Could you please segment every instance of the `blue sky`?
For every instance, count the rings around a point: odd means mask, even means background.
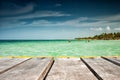
[[[0,3],[0,39],[73,39],[77,37],[84,37],[93,36],[97,34],[100,34],[104,32],[108,33],[111,32],[120,32],[120,1],[118,0],[1,0]]]

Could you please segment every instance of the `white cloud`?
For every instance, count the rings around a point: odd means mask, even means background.
[[[4,9],[5,10],[0,10],[0,16],[5,16],[12,15],[16,15],[30,12],[31,11],[34,9],[34,4],[29,4],[23,7],[16,5],[18,7],[15,9],[6,10]],[[14,3],[14,5],[15,5],[15,4]]]
[[[108,20],[113,20],[111,19],[107,20],[107,17],[106,20],[100,19],[102,18],[97,18],[99,19],[95,18],[81,17],[76,19],[66,21],[61,24],[63,25],[67,25],[75,27],[93,27],[91,26],[100,27],[106,27],[107,25],[107,28],[105,29],[110,30],[111,29],[110,26],[114,27],[118,27],[116,26],[120,25],[120,22],[118,21],[110,21]],[[114,18],[114,20],[118,20],[120,19]],[[90,22],[89,23],[89,21],[90,21]],[[109,26],[108,27],[108,25],[109,25]]]
[[[83,21],[87,20],[87,17],[81,17],[79,18],[70,20],[62,22],[53,22],[45,20],[42,20],[34,21],[30,24],[28,25],[31,26],[41,26],[39,25],[44,26],[71,26],[75,27],[78,26],[76,27],[80,26],[80,22]]]
[[[54,5],[57,7],[61,6],[63,5],[59,3]]]
[[[80,18],[69,20],[62,22],[54,22],[45,20],[41,20],[35,21],[28,25],[29,26],[65,26],[78,27],[90,27],[94,26],[99,27],[107,26],[109,23],[110,22],[104,21],[91,22],[87,22],[85,21],[89,19],[86,17],[80,17]],[[100,28],[97,30],[102,30]],[[111,22],[111,24],[112,24],[112,23]]]
[[[7,21],[0,23],[0,29],[15,28],[18,27],[22,27],[26,26],[26,23],[28,22],[23,21],[11,20],[12,21]]]
[[[49,21],[45,20],[40,20],[36,21],[31,22],[33,23],[26,25],[29,26],[48,26],[55,25],[55,24]]]
[[[120,20],[120,14],[116,14],[116,15],[104,16],[97,17],[95,18],[90,18],[93,20],[97,20],[110,21],[115,21]]]
[[[116,30],[120,31],[120,27],[116,28],[113,29]]]
[[[102,31],[104,29],[100,27],[96,28],[90,28],[90,30],[97,31]]]
[[[90,30],[102,31],[103,29],[100,27],[104,27],[105,29],[105,25],[106,27],[107,25],[106,30],[111,30],[110,25],[111,26],[115,26],[120,24],[119,22],[115,22],[103,21],[89,22],[85,21],[89,19],[90,18],[85,17],[80,17],[80,18],[69,20],[62,22],[54,22],[46,20],[39,20],[31,22],[30,24],[24,25],[22,26],[40,26],[38,27],[43,26],[57,26],[55,27],[60,26],[58,27],[62,26],[66,26],[77,27],[91,27],[95,26],[96,28]],[[109,24],[110,26],[108,26]]]
[[[88,18],[86,17],[79,17],[79,18],[66,21],[65,23],[73,23],[71,24],[75,23],[79,23],[79,22],[88,20]]]
[[[104,18],[106,20],[120,20],[120,14],[116,14],[118,15],[115,15]]]
[[[111,29],[109,25],[108,27],[107,25],[106,30],[110,31]]]
[[[53,22],[55,21],[50,21],[42,19],[40,20],[36,20],[30,23],[26,24],[27,23],[23,21],[21,22],[17,21],[19,22],[11,22],[12,20],[9,21],[9,19],[7,24],[4,22],[0,24],[0,25],[3,24],[2,26],[4,27],[9,26],[13,27],[14,26],[16,25],[17,27],[19,23],[19,25],[24,27],[25,26],[29,27],[30,26],[39,26],[37,27],[46,26],[51,26],[49,27],[53,26],[58,27],[62,26],[79,27],[90,27],[90,30],[99,31],[103,31],[101,30],[107,31],[105,30],[110,31],[111,31],[115,28],[113,27],[118,27],[119,24],[120,26],[120,22],[117,21],[117,22],[106,21],[100,20],[88,22],[94,18],[82,17],[80,17],[79,18],[63,21]],[[25,18],[29,19],[30,18],[40,17],[53,16],[51,17],[56,16],[69,16],[69,14],[64,14],[60,12],[50,11],[42,11],[40,12],[35,12],[34,15],[30,14],[31,15],[24,16],[24,17]],[[20,19],[24,19],[23,18],[23,16],[18,18],[17,16],[18,20]],[[115,30],[117,30],[116,28]]]
[[[61,12],[53,11],[39,11],[25,15],[13,17],[10,17],[2,18],[2,20],[9,20],[14,19],[12,20],[17,19],[29,19],[34,18],[47,17],[55,17],[68,16],[72,16],[70,14],[66,14]]]
[[[107,21],[101,21],[89,22],[85,21],[87,20],[91,20],[88,18],[79,18],[77,19],[69,20],[61,23],[62,25],[66,25],[76,27],[90,27],[94,26],[98,27],[102,26],[100,27],[107,26],[108,24],[112,24]]]

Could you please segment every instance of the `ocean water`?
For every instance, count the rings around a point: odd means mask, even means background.
[[[27,40],[19,41],[21,40],[14,41],[16,40],[11,41],[7,41],[7,40],[5,41],[0,41],[0,56],[52,56],[56,57],[61,56],[73,56],[77,57],[82,56],[120,56],[120,40],[92,40],[89,42],[85,41],[87,40],[78,41],[72,40],[74,41],[69,42],[66,40]]]

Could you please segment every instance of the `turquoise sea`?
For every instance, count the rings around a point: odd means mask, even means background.
[[[68,40],[1,40],[0,43],[0,56],[52,56],[56,57],[61,56],[73,56],[77,57],[82,56],[120,56],[120,40],[92,40],[89,42],[85,40],[79,41],[72,40],[71,42],[68,42]]]

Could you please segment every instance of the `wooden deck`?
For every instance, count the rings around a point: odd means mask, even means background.
[[[105,57],[87,58],[58,58],[56,59],[44,57],[42,58],[0,58],[0,80],[120,80],[120,57]]]

